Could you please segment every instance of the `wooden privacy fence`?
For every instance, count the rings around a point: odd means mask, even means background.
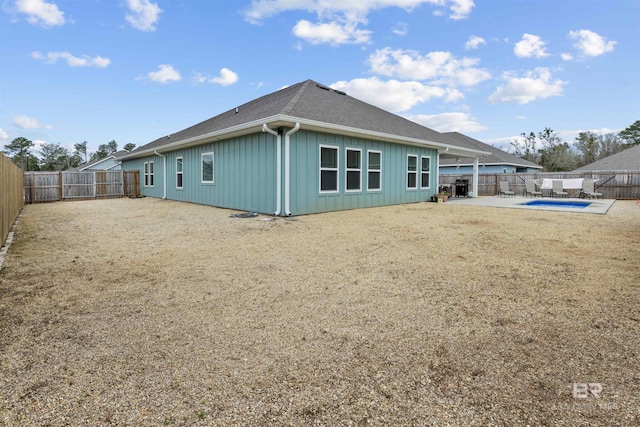
[[[498,195],[499,181],[505,181],[509,182],[510,189],[514,191],[516,195],[524,195],[525,181],[529,180],[556,179],[564,179],[579,178],[596,179],[595,190],[603,194],[603,198],[614,199],[640,199],[640,171],[600,171],[596,172],[540,172],[532,174],[521,173],[503,174],[478,174],[478,196],[485,196]],[[472,188],[473,175],[439,175],[439,186],[446,186],[454,185],[457,179],[469,179],[469,188]]]
[[[35,203],[50,202],[62,200],[108,197],[116,197],[139,196],[139,171],[65,171],[61,172],[30,172],[24,173],[24,195],[26,203]]]
[[[0,247],[3,245],[12,225],[19,214],[24,204],[23,172],[9,159],[4,154],[0,153]]]

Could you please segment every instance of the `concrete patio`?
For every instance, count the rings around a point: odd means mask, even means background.
[[[482,196],[474,198],[449,197],[446,203],[462,205],[477,206],[493,207],[535,210],[541,210],[567,212],[579,213],[606,214],[615,201],[615,199],[592,199],[570,198],[527,198],[520,196],[511,197],[489,196]],[[552,202],[558,201],[561,202],[590,202],[590,205],[583,208],[555,206],[540,206],[524,205],[526,203],[534,200],[542,200]]]

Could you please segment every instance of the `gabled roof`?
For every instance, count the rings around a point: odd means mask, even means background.
[[[575,170],[577,171],[640,171],[640,145],[636,145],[632,147],[587,165],[581,167]]]
[[[83,171],[91,167],[99,164],[108,160],[112,160],[116,161],[125,155],[130,153],[125,150],[119,150],[106,157],[85,163],[80,165],[76,168],[72,168],[79,171]],[[108,169],[112,168],[114,166],[110,166]]]
[[[457,132],[451,132],[443,134],[449,137],[459,145],[474,149],[486,151],[491,153],[482,157],[480,161],[486,165],[509,165],[518,167],[522,167],[542,169],[543,167],[532,162],[521,158],[502,150]],[[461,156],[458,160],[450,157],[441,157],[440,166],[467,165],[473,163],[473,158],[465,158]]]
[[[485,151],[467,147],[459,147],[445,135],[352,97],[341,91],[335,90],[310,80],[306,80],[241,105],[195,125],[170,135],[159,138],[134,150],[123,158],[133,158],[151,154],[155,151],[173,150],[233,136],[260,131],[264,122],[273,128],[280,126],[292,126],[297,122],[305,129],[328,131],[349,135],[367,136],[372,138],[421,145],[446,148],[468,156],[482,155]]]

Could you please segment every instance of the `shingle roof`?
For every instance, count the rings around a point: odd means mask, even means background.
[[[640,145],[636,145],[632,147],[592,163],[576,169],[576,171],[636,171],[640,170]]]
[[[368,131],[448,145],[457,146],[448,136],[349,96],[343,92],[335,90],[311,80],[306,80],[258,98],[190,127],[170,135],[159,138],[132,151],[127,157],[133,157],[169,146],[174,147],[210,134],[276,117],[292,117],[339,127],[339,126]]]
[[[530,161],[521,158],[497,148],[457,132],[444,133],[459,145],[478,150],[488,151],[492,154],[482,156],[481,162],[485,164],[492,164],[511,165],[516,166],[542,169],[542,167]],[[440,164],[442,166],[448,166],[458,164],[473,164],[473,158],[459,158],[456,162],[456,159],[450,157],[446,158],[442,157]]]

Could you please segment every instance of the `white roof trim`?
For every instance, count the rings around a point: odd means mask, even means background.
[[[438,142],[406,137],[374,131],[365,130],[341,125],[337,125],[313,120],[296,118],[296,117],[278,114],[278,115],[268,117],[190,138],[174,142],[158,147],[150,148],[145,150],[120,157],[120,161],[154,154],[156,151],[161,152],[171,151],[183,147],[197,145],[231,136],[235,134],[239,135],[248,133],[252,131],[260,131],[264,123],[272,125],[280,121],[282,125],[298,123],[308,129],[316,129],[337,131],[339,133],[349,135],[368,136],[374,139],[440,149],[449,149],[446,154],[463,155],[476,157],[492,153],[485,151],[465,148]]]
[[[480,164],[487,166],[508,166],[525,167],[530,168],[543,169],[543,167],[538,165],[528,165],[515,163],[503,162],[493,162],[489,163],[487,162],[483,162],[480,160]],[[452,163],[445,164],[439,164],[439,167],[446,167],[467,166],[473,166],[473,163],[458,163],[460,164]]]

